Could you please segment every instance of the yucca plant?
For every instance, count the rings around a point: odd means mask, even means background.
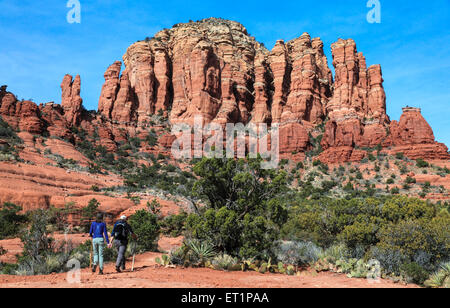
[[[430,277],[424,284],[426,287],[437,288],[443,287],[448,288],[450,288],[450,262],[448,262],[441,265],[439,270],[430,276]]]
[[[217,255],[213,245],[207,242],[201,242],[197,240],[191,240],[186,243],[186,245],[190,250],[192,254],[192,257],[196,263],[200,266],[204,265],[206,261],[207,261],[213,258]]]

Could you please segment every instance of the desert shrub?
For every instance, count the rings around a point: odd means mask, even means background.
[[[89,250],[82,252],[81,248],[75,249],[71,242],[63,242],[56,246],[54,239],[50,235],[47,226],[49,223],[51,215],[48,211],[38,210],[30,214],[31,227],[22,234],[21,239],[23,246],[23,250],[22,254],[18,256],[18,262],[12,274],[23,275],[42,275],[67,271],[67,262],[71,259],[77,259],[82,267],[87,265],[89,261]]]
[[[356,179],[361,180],[363,179],[363,177],[362,173],[358,170],[356,175]]]
[[[95,219],[100,204],[97,200],[93,198],[88,203],[88,205],[81,210],[81,225],[84,229],[86,233],[88,233],[90,229],[91,222]]]
[[[435,206],[432,204],[418,199],[405,197],[406,196],[400,196],[386,199],[380,211],[380,214],[383,219],[390,222],[396,223],[402,220],[419,219],[423,218],[427,220],[431,220],[437,214]]]
[[[17,270],[18,270],[18,264],[5,263],[1,262],[0,263],[0,274],[5,275],[15,275]]]
[[[377,243],[377,237],[376,235],[379,227],[375,224],[371,223],[356,221],[354,224],[346,226],[338,236],[338,240],[345,244],[348,247],[354,249],[359,246],[369,247]]]
[[[100,188],[96,185],[92,185],[91,188],[92,191],[96,192],[100,192]]]
[[[402,276],[404,276],[407,282],[411,283],[415,283],[421,285],[426,281],[429,276],[429,274],[423,267],[418,264],[414,262],[410,263],[406,263],[402,265],[400,269]]]
[[[23,143],[23,141],[18,137],[16,133],[2,117],[0,115],[0,139],[2,139],[7,142],[4,144],[0,144],[0,153],[3,157],[3,158],[7,158],[7,154],[11,156],[11,160],[16,159],[17,151],[16,146]],[[8,160],[9,159],[2,159],[4,160]],[[0,156],[0,160],[2,160],[1,157]]]
[[[145,141],[151,146],[153,146],[157,145],[157,140],[158,142],[157,138],[156,133],[157,132],[151,131],[146,137]]]
[[[47,229],[50,219],[49,213],[43,210],[38,210],[30,214],[30,221],[31,225],[30,229],[25,231],[21,236],[21,241],[23,245],[23,251],[22,255],[25,257],[28,257],[34,260],[37,260],[43,257],[52,252],[53,242],[55,241],[51,238]]]
[[[323,181],[321,185],[322,187],[323,192],[325,193],[332,189],[338,185],[338,183],[334,181]]]
[[[393,195],[397,195],[401,192],[400,191],[398,187],[395,187],[391,189],[390,193]]]
[[[417,159],[416,162],[416,166],[420,168],[428,168],[430,166],[428,162],[427,162],[422,159]]]
[[[387,274],[400,275],[400,267],[404,264],[407,259],[407,257],[397,250],[391,249],[381,248],[377,246],[373,246],[367,254],[367,258],[377,260],[380,264],[383,270]]]
[[[416,179],[409,176],[406,178],[406,183],[409,184],[414,184],[416,183]]]
[[[438,219],[433,221],[415,220],[400,221],[399,223],[387,225],[381,229],[378,236],[380,241],[377,246],[386,250],[398,251],[403,255],[411,262],[415,262],[424,267],[429,267],[433,265],[438,264],[449,257],[450,253],[450,244],[449,240],[450,232],[450,221]]]
[[[157,216],[145,210],[140,210],[130,217],[128,222],[137,236],[138,238],[136,242],[138,251],[155,251],[157,248],[157,240],[159,236],[160,228]]]
[[[319,259],[325,259],[333,263],[338,260],[346,260],[350,258],[351,254],[348,248],[345,244],[341,243],[337,243],[327,248],[322,250],[322,252],[318,255]]]
[[[435,205],[424,201],[403,196],[389,197],[349,199],[331,199],[309,200],[295,199],[291,200],[293,205],[289,210],[289,218],[281,231],[282,238],[291,241],[311,241],[326,251],[328,247],[340,244],[345,246],[348,257],[359,259],[378,259],[386,273],[394,273],[399,275],[402,264],[415,262],[428,271],[433,271],[439,263],[447,260],[450,256],[450,220],[447,208],[442,208],[438,211]]]
[[[406,157],[404,157],[404,153],[400,152],[398,153],[396,153],[395,157],[398,159],[402,160]]]
[[[19,213],[23,210],[21,207],[11,203],[4,203],[0,211],[0,240],[8,237],[12,237],[17,236],[21,228],[27,221],[27,217]]]
[[[188,214],[183,211],[180,214],[176,215],[171,215],[166,217],[159,222],[161,229],[162,233],[169,236],[176,237],[182,235],[185,229],[185,225]]]
[[[134,137],[129,139],[129,143],[132,149],[139,149],[141,146],[142,139],[141,141],[141,139],[137,137]]]
[[[151,166],[147,166],[143,165],[135,169],[125,173],[125,186],[129,189],[137,191],[148,188],[156,188],[173,194],[180,193],[183,195],[190,195],[194,181],[194,178],[187,172],[183,172],[173,167],[175,166],[162,168],[160,164],[155,163]],[[170,169],[170,172],[166,171]]]
[[[379,165],[377,163],[374,167],[374,171],[376,172],[380,172],[381,169]]]
[[[311,242],[301,242],[283,241],[279,241],[275,249],[275,255],[277,260],[285,264],[297,266],[304,266],[312,264],[318,260],[322,253],[322,249],[313,243]]]
[[[218,210],[212,209],[206,210],[203,214],[199,215],[192,214],[188,216],[186,223],[186,230],[191,237],[202,240],[206,240],[210,239],[220,251],[236,251],[236,247],[241,243],[236,243],[235,239],[239,239],[240,237],[239,230],[237,230],[238,218],[235,212],[224,207]]]
[[[68,218],[70,214],[73,214],[78,212],[78,211],[75,207],[75,203],[71,202],[69,202],[65,204],[64,208],[56,208],[53,206],[49,207],[50,221],[51,225],[57,229],[55,230],[62,231],[66,231],[66,229],[69,225]]]
[[[197,213],[189,215],[186,224],[186,231],[191,237],[203,240],[210,240],[220,252],[243,258],[252,257],[264,258],[269,254],[274,242],[279,238],[279,231],[287,216],[287,212],[282,201],[278,199],[287,190],[286,175],[285,171],[269,170],[261,169],[261,160],[208,159],[204,158],[194,166],[194,171],[199,178],[193,188],[193,194],[206,202],[206,207]]]
[[[400,173],[403,175],[407,173],[408,173],[408,168],[404,165],[400,167]]]

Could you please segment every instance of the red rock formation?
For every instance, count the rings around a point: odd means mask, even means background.
[[[391,124],[391,131],[393,143],[397,145],[420,144],[434,143],[435,139],[434,134],[431,128],[421,114],[421,110],[418,108],[414,108],[408,107],[403,109],[403,113],[400,119],[400,122],[393,121]]]
[[[281,118],[281,123],[292,122],[297,122],[302,120],[310,122],[314,124],[320,124],[324,118],[324,107],[328,101],[330,93],[331,73],[326,61],[323,62],[323,45],[319,38],[314,40],[314,49],[310,36],[306,33],[299,38],[292,41],[287,44],[292,70],[290,76],[290,88],[286,103],[283,107]]]
[[[419,108],[405,107],[407,108],[403,108],[403,113],[400,119],[400,122],[394,121],[390,124],[391,141],[394,146],[393,153],[403,152],[407,156],[413,159],[419,158],[436,159],[449,159],[450,157],[447,147],[443,144],[435,142],[434,134],[430,126],[423,117]]]
[[[275,88],[272,101],[272,121],[275,123],[280,123],[283,107],[286,103],[288,93],[289,89],[290,77],[290,68],[288,60],[288,56],[286,47],[283,40],[279,40],[274,47],[269,56],[270,68],[272,72],[273,76],[273,83]]]
[[[19,126],[19,130],[28,132],[32,134],[41,134],[43,131],[43,125],[42,121],[39,116],[39,110],[38,106],[34,103],[30,101],[22,101],[17,103],[16,110],[16,116],[20,116]]]
[[[111,113],[113,109],[114,103],[116,99],[118,90],[120,84],[119,77],[121,69],[122,64],[119,60],[110,65],[104,75],[105,81],[104,85],[103,85],[99,101],[98,108],[99,113],[103,114],[106,118],[111,119]]]
[[[255,93],[253,110],[252,115],[252,123],[270,123],[271,121],[270,107],[271,99],[271,92],[270,92],[273,87],[271,83],[272,79],[271,73],[266,61],[267,56],[260,52],[255,59],[255,74],[254,93]]]
[[[16,97],[11,93],[6,91],[6,87],[3,87],[0,95],[1,99],[0,104],[0,115],[9,125],[18,130],[21,130],[29,132],[33,134],[41,134],[43,131],[43,123],[40,118],[40,114],[39,109],[36,104],[30,101],[18,101]]]
[[[120,123],[128,123],[134,120],[135,101],[136,99],[134,93],[131,88],[131,85],[129,79],[128,71],[124,70],[120,79],[120,85],[116,100],[115,100],[113,108],[111,115],[111,119]]]
[[[284,126],[280,128],[279,136],[280,134],[280,139],[279,143],[280,147],[280,154],[290,154],[296,152],[305,152],[309,144],[309,140],[308,133],[304,126],[298,123],[291,123]]]
[[[66,120],[64,116],[64,111],[61,105],[50,102],[52,103],[42,104],[39,106],[41,117],[48,125],[47,130],[50,136],[54,136],[62,138],[68,140],[73,140],[73,135],[69,128],[71,126]]]
[[[137,97],[138,104],[137,109],[137,118],[139,122],[147,121],[155,111],[154,90],[155,86],[154,63],[154,56],[148,42],[138,42],[129,47],[126,54],[124,56],[124,61],[128,71],[131,86]]]
[[[278,41],[271,52],[249,35],[245,27],[236,22],[212,18],[179,25],[156,34],[154,38],[137,42],[129,47],[122,58],[126,68],[120,75],[122,62],[116,61],[106,71],[98,108],[101,116],[85,113],[82,118],[82,100],[80,96],[80,77],[65,76],[62,83],[62,108],[50,103],[37,108],[32,102],[17,102],[16,97],[0,88],[0,114],[15,128],[38,134],[47,128],[50,135],[72,140],[71,127],[80,126],[92,136],[96,131],[101,139],[94,142],[114,152],[118,144],[130,137],[139,136],[161,116],[169,117],[169,125],[180,123],[193,124],[195,117],[202,116],[204,124],[214,122],[224,126],[228,123],[278,123],[280,128],[280,152],[286,156],[311,150],[312,146],[309,135],[318,136],[324,124],[321,159],[328,162],[336,162],[361,159],[365,152],[354,149],[380,145],[392,151],[400,149],[412,157],[437,158],[448,157],[446,147],[435,142],[433,132],[418,111],[406,110],[399,123],[390,120],[386,113],[386,97],[380,64],[367,67],[365,57],[359,53],[353,40],[339,40],[331,46],[336,75],[334,80],[323,50],[323,42],[318,38],[312,39],[305,33],[298,38],[288,42]],[[159,140],[163,148],[169,149],[174,137],[165,133]]]
[[[386,114],[386,96],[382,85],[383,81],[380,65],[372,66],[367,69],[365,57],[357,51],[354,40],[340,40],[332,45],[333,64],[336,72],[333,95],[326,107],[329,120],[326,124],[324,136],[322,140],[322,147],[326,150],[330,157],[334,157],[340,160],[343,147],[350,148],[361,147],[373,147],[384,142],[387,137],[389,120]],[[335,148],[337,153],[331,154]],[[324,155],[320,156],[325,159]],[[333,161],[333,159],[326,160]]]
[[[80,97],[81,85],[81,80],[78,74],[72,82],[72,75],[65,75],[62,82],[61,86],[62,92],[62,97],[61,104],[64,110],[64,116],[68,123],[72,125],[78,125],[81,119],[82,107],[82,98]]]

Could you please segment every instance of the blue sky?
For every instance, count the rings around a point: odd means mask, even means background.
[[[381,63],[387,96],[388,115],[397,121],[401,114],[401,108],[407,105],[421,107],[423,114],[434,130],[437,140],[450,146],[449,112],[450,104],[450,0],[419,1],[395,0],[381,0],[381,24],[369,24],[365,18],[369,10],[366,6],[368,0],[280,1],[208,1],[142,0],[130,1],[108,0],[81,0],[81,24],[69,24],[65,18],[69,10],[66,6],[68,0],[0,0],[0,84],[4,84],[20,98],[31,99],[38,103],[52,101],[60,103],[60,84],[65,73],[82,75],[82,95],[86,109],[97,109],[105,69],[116,60],[120,60],[129,45],[176,23],[212,17],[220,17],[238,21],[245,25],[251,35],[271,49],[278,38],[288,40],[307,32],[314,37],[322,37],[331,66],[330,45],[339,38],[353,38],[366,57],[368,65]]]

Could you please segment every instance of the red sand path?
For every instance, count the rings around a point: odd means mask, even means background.
[[[417,287],[413,285],[396,284],[388,280],[382,280],[378,283],[372,284],[364,279],[349,278],[342,274],[305,272],[298,276],[291,276],[275,274],[261,274],[254,272],[224,272],[201,268],[202,269],[162,268],[157,266],[154,259],[162,253],[145,253],[136,257],[135,272],[130,272],[131,262],[126,263],[128,268],[124,273],[116,273],[112,263],[105,265],[105,275],[101,276],[91,273],[89,269],[81,270],[81,282],[72,284],[67,281],[67,273],[42,276],[25,277],[0,275],[0,288],[111,288],[115,287],[124,288],[392,288]],[[168,249],[177,245],[180,239],[162,239],[159,246]]]

